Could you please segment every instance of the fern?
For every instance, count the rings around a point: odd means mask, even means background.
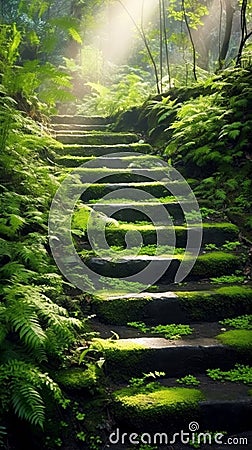
[[[14,411],[19,417],[43,428],[45,408],[41,393],[44,387],[60,404],[64,405],[65,401],[60,389],[46,373],[42,373],[38,368],[25,362],[14,359],[0,366],[0,388],[1,396],[4,400],[3,407],[7,410],[12,407]],[[8,396],[3,392],[8,386]]]

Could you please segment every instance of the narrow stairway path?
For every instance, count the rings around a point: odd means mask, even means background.
[[[200,252],[195,264],[182,283],[173,283],[183,258],[188,237],[188,229],[179,193],[183,192],[183,181],[174,179],[168,167],[165,177],[162,160],[152,156],[153,148],[134,133],[118,133],[110,131],[109,120],[98,117],[68,116],[54,116],[52,120],[52,133],[63,145],[56,158],[56,162],[66,174],[84,164],[78,171],[80,184],[85,188],[81,200],[85,204],[114,219],[108,221],[105,229],[106,241],[113,251],[108,254],[103,239],[99,240],[99,229],[95,235],[99,244],[91,245],[87,238],[80,244],[79,252],[85,264],[107,282],[91,298],[91,309],[96,315],[92,322],[94,330],[99,331],[101,338],[96,341],[103,346],[106,357],[106,373],[112,379],[115,421],[121,428],[144,431],[166,429],[188,424],[192,420],[199,421],[201,429],[244,431],[249,429],[252,406],[248,388],[242,383],[223,383],[211,380],[206,374],[207,369],[230,370],[236,363],[245,364],[251,363],[251,351],[244,350],[236,333],[232,333],[233,345],[227,345],[228,341],[218,337],[224,331],[220,320],[252,313],[252,286],[234,283],[222,284],[210,280],[240,273],[243,263],[243,256],[226,243],[238,241],[238,230],[236,226],[218,217],[206,218],[203,222],[203,237]],[[155,261],[161,264],[156,266],[155,287],[148,287],[143,293],[136,282],[130,281],[131,289],[127,292],[127,285],[116,281],[143,271]],[[140,387],[138,396],[136,388],[125,388],[130,378],[155,371],[164,373],[158,389],[149,392]],[[175,378],[194,375],[201,381],[198,390],[191,386],[180,388]],[[171,223],[163,222],[159,204],[172,218]],[[187,212],[194,199],[189,195],[183,201],[183,206]],[[189,227],[197,240],[198,231],[191,220]],[[120,339],[107,341],[112,330],[118,335]],[[127,189],[137,192],[135,199],[127,196]],[[160,243],[159,254],[155,254],[158,233]],[[177,325],[172,333],[166,325]],[[139,247],[139,232],[143,238]],[[194,257],[188,253],[187,261]],[[168,260],[170,265],[162,271]],[[125,250],[127,238],[130,244]],[[173,255],[174,238],[176,248]]]

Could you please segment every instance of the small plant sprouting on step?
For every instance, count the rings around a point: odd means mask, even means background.
[[[237,248],[242,244],[238,241],[226,241],[225,244],[222,245],[222,249],[226,251],[233,251],[237,250]]]
[[[190,335],[193,331],[193,329],[188,325],[177,324],[159,325],[151,327],[148,327],[145,323],[141,322],[130,322],[126,325],[131,326],[136,328],[143,333],[148,333],[158,335],[160,335],[168,339],[174,340],[179,339],[183,336]]]
[[[180,384],[188,386],[198,386],[200,385],[200,381],[194,376],[190,374],[176,380],[177,383]]]
[[[207,371],[207,375],[212,379],[215,381],[219,381],[223,382],[227,381],[234,382],[238,382],[246,384],[252,384],[252,367],[250,366],[240,364],[236,363],[238,364],[235,364],[234,368],[228,371],[220,371],[222,370],[218,368],[216,369],[208,369]]]
[[[165,372],[161,372],[155,371],[156,372],[151,372],[147,374],[143,374],[143,377],[140,378],[134,377],[129,380],[129,386],[137,391],[141,389],[142,394],[144,392],[151,392],[156,390],[159,386],[158,378],[163,377],[165,376]],[[154,381],[148,381],[150,380],[156,380]]]
[[[252,328],[252,315],[242,315],[244,316],[239,316],[235,318],[227,319],[223,320],[219,322],[220,324],[226,327],[232,327],[230,328],[240,329],[251,330]]]
[[[206,251],[216,251],[214,250],[228,251],[232,252],[236,250],[240,246],[240,242],[238,241],[226,241],[223,245],[218,247],[216,244],[212,243],[205,244],[204,248],[205,248]]]
[[[207,245],[206,243],[204,249],[207,251],[219,250],[219,248],[216,244],[212,243],[208,243]]]
[[[222,275],[224,276],[210,278],[210,282],[213,283],[217,283],[226,284],[224,283],[231,284],[235,284],[242,283],[245,281],[245,277],[242,275]]]

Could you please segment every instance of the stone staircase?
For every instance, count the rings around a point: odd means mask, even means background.
[[[170,261],[170,265],[156,281],[155,288],[149,288],[143,292],[139,289],[127,291],[125,287],[113,289],[113,283],[92,296],[90,309],[96,316],[92,321],[93,329],[100,333],[100,338],[94,342],[106,355],[105,371],[111,382],[112,407],[115,426],[126,432],[151,432],[188,430],[188,424],[193,421],[198,422],[201,430],[224,431],[235,433],[249,430],[252,410],[252,399],[246,386],[241,383],[214,381],[206,375],[206,369],[230,370],[236,363],[251,364],[251,345],[249,351],[242,350],[238,343],[227,345],[217,337],[223,330],[220,320],[252,313],[252,287],[244,284],[220,284],[209,279],[234,274],[242,269],[243,261],[241,254],[220,248],[228,241],[238,241],[238,228],[225,220],[206,219],[203,224],[203,236],[200,254],[192,270],[181,283],[174,283],[177,271],[181,263],[182,249],[173,255],[166,254],[154,255],[149,247],[155,245],[157,228],[163,242],[167,237],[168,226],[159,219],[160,199],[164,209],[169,212],[173,222],[170,227],[176,238],[176,248],[184,249],[187,241],[187,228],[185,224],[185,216],[178,198],[167,194],[167,185],[173,192],[179,182],[170,178],[164,179],[164,174],[157,158],[152,158],[153,148],[134,133],[116,133],[110,131],[109,120],[98,117],[70,116],[54,116],[52,120],[52,133],[64,146],[58,152],[56,161],[67,174],[80,165],[92,161],[91,165],[79,169],[80,178],[79,183],[90,185],[81,198],[84,204],[114,218],[115,223],[106,228],[106,238],[109,245],[124,246],[126,234],[130,231],[137,236],[141,233],[143,241],[141,254],[127,254],[116,260],[89,253],[85,261],[89,268],[105,278],[131,277],[135,273],[143,270],[154,261]],[[140,388],[127,387],[128,379],[155,372],[165,372],[157,389]],[[176,339],[165,338],[162,332],[153,333],[153,326],[184,323],[191,327],[193,333]],[[196,376],[200,383],[196,390],[190,386],[180,387],[176,379],[190,374]],[[142,192],[142,198],[135,202],[124,197],[127,187]],[[145,332],[126,324],[138,321],[147,325]],[[111,330],[120,338],[111,340]],[[190,205],[191,198],[187,197],[183,205]],[[95,174],[97,179],[96,183],[89,183]],[[154,226],[148,216],[156,218]],[[84,248],[91,250],[87,241]],[[116,449],[129,447],[117,445]],[[168,448],[161,445],[157,448]]]

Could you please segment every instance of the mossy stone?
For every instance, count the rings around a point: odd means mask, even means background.
[[[217,339],[223,344],[229,346],[246,355],[247,356],[252,356],[252,330],[229,330],[229,331],[222,333],[217,336]]]
[[[199,256],[195,264],[190,273],[190,278],[199,278],[203,277],[205,278],[209,278],[217,276],[221,273],[222,275],[234,273],[237,270],[241,268],[241,258],[234,254],[226,252],[218,251],[214,251],[212,252],[206,253]]]
[[[161,386],[151,392],[147,392],[143,389],[136,392],[135,388],[125,388],[118,390],[113,393],[115,414],[118,420],[128,424],[137,428],[147,426],[147,430],[153,426],[160,425],[164,423],[171,425],[171,424],[181,420],[183,416],[188,418],[193,413],[197,410],[200,401],[205,399],[202,393],[199,389],[183,388],[169,388]]]
[[[101,371],[97,365],[91,364],[88,368],[84,369],[80,367],[75,367],[61,370],[56,373],[56,379],[60,386],[68,391],[83,391],[92,392],[97,386],[99,380],[101,376]]]
[[[93,347],[101,351],[105,356],[105,372],[107,367],[109,368],[109,374],[111,378],[118,380],[128,380],[130,375],[135,375],[137,371],[139,376],[142,375],[143,367],[147,367],[148,360],[152,350],[147,349],[142,345],[134,343],[130,341],[127,342],[119,340],[93,339]]]

